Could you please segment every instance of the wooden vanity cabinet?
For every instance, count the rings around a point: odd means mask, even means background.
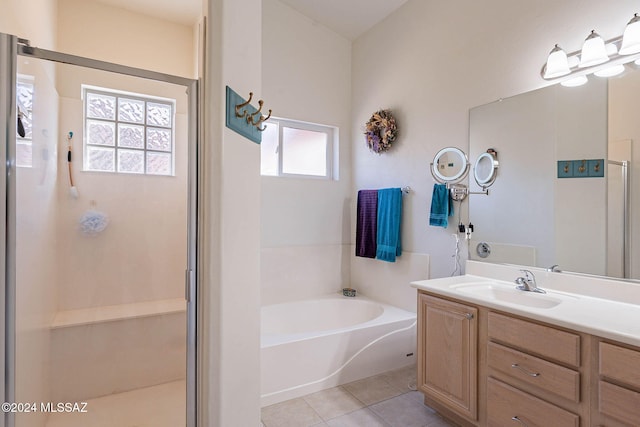
[[[614,427],[624,426],[635,427],[640,426],[640,349],[633,348],[612,343],[601,341],[598,344],[598,393],[597,406],[598,410],[597,417],[599,426]]]
[[[581,387],[582,338],[579,334],[542,324],[491,311],[488,315],[487,372],[489,376],[487,384],[487,426],[512,426],[517,425],[567,427],[587,426],[588,412],[582,402]]]
[[[477,308],[467,305],[432,296],[421,292],[418,296],[418,386],[425,396],[425,402],[434,406],[441,406],[469,420],[477,420],[477,365],[478,333]]]
[[[425,396],[425,402],[446,417],[463,426],[516,427],[640,427],[640,348],[572,330],[452,299],[445,298],[420,290],[418,294],[418,388]]]

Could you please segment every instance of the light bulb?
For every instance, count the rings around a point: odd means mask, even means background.
[[[587,83],[589,79],[585,76],[579,76],[562,82],[561,81],[561,85],[567,87],[575,87],[583,85]]]
[[[606,68],[605,68],[595,72],[594,74],[599,77],[610,77],[618,75],[622,73],[625,69],[624,65],[620,64],[619,64]]]

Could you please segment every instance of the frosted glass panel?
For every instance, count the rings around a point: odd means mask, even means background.
[[[87,117],[92,118],[98,118],[111,120],[115,120],[116,102],[116,97],[92,93],[87,93]]]
[[[16,148],[16,165],[19,167],[32,167],[32,142],[25,142],[17,141]]]
[[[131,99],[125,98],[118,98],[118,120],[123,121],[137,123],[144,123],[145,102],[140,100]]]
[[[115,123],[98,121],[87,120],[87,140],[89,144],[115,146]]]
[[[147,105],[147,124],[151,126],[171,127],[172,109],[170,105],[164,104],[153,103],[149,102]]]
[[[147,149],[152,150],[167,151],[171,152],[171,130],[167,129],[151,128],[147,128]]]
[[[283,128],[283,135],[282,139],[283,151],[282,163],[283,173],[288,174],[300,174],[318,176],[327,176],[327,133],[289,128]]]
[[[130,150],[118,150],[118,172],[137,173],[144,173],[144,151]]]
[[[147,152],[147,174],[164,175],[171,175],[172,163],[171,154],[167,153],[161,153]]]
[[[122,147],[137,148],[144,149],[144,127],[142,126],[119,124],[118,127],[118,146]]]
[[[278,144],[279,126],[274,123],[265,124],[266,128],[262,134],[261,147],[261,175],[274,176],[278,176]]]
[[[95,171],[115,171],[115,153],[114,149],[97,147],[87,147],[87,169]]]

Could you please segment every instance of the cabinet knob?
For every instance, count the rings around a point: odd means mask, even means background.
[[[513,416],[511,419],[514,421],[516,421],[522,425],[526,427],[527,425],[524,421],[517,416]]]
[[[511,367],[515,369],[519,369],[520,370],[526,374],[532,377],[537,377],[541,375],[542,374],[538,373],[532,372],[522,367],[517,364],[512,364]]]
[[[474,315],[471,313],[467,313],[466,312],[465,317],[470,320],[474,318]]]

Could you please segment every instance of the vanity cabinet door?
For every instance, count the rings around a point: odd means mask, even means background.
[[[599,342],[599,373],[600,378],[599,385],[598,408],[601,415],[605,417],[606,423],[602,424],[608,427],[621,425],[635,427],[640,425],[640,375],[639,371],[640,361],[640,350],[628,348],[609,343]]]
[[[418,299],[418,376],[420,390],[429,398],[447,407],[460,415],[472,420],[477,420],[477,308],[420,293]]]

